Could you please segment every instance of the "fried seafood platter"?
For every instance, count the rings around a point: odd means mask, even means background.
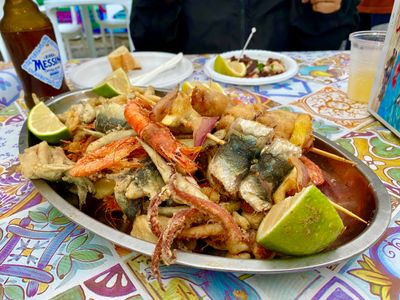
[[[53,145],[37,139],[23,127],[20,138],[20,172],[29,178],[46,198],[69,218],[117,244],[152,256],[151,269],[156,278],[160,278],[159,268],[160,262],[168,265],[174,262],[207,269],[261,273],[287,272],[312,268],[337,262],[363,251],[382,235],[390,217],[389,199],[382,184],[371,171],[354,157],[322,138],[313,136],[311,116],[280,110],[271,110],[263,103],[245,104],[233,95],[201,84],[186,92],[177,89],[159,94],[152,89],[131,87],[127,94],[111,98],[99,97],[89,90],[64,94],[49,103],[49,107],[69,129],[72,138]],[[314,154],[313,147],[353,160],[353,164]],[[368,225],[334,207],[339,206],[366,221]]]

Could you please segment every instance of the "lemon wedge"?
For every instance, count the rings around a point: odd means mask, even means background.
[[[242,62],[235,61],[231,61],[227,59],[222,58],[219,54],[215,59],[214,66],[214,70],[219,73],[225,75],[236,77],[244,77],[246,74],[246,65]]]

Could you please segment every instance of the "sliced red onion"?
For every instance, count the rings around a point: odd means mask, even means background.
[[[289,158],[290,164],[291,162],[296,169],[297,171],[297,190],[300,191],[305,187],[307,186],[310,181],[310,179],[307,168],[306,167],[301,160],[297,158],[293,156]]]
[[[305,156],[301,156],[300,159],[301,161],[304,165],[307,170],[309,176],[312,183],[318,186],[324,183],[325,181],[322,171],[317,164],[316,164]]]
[[[200,146],[203,144],[206,138],[207,134],[211,132],[219,118],[220,117],[202,117],[197,128],[194,128],[193,135],[194,145],[195,147]]]

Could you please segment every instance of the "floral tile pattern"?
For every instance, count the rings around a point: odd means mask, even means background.
[[[311,62],[312,63],[306,61],[299,64],[299,72],[297,76],[298,77],[308,80],[312,80],[326,84],[331,84],[340,81],[346,80],[348,77],[348,67],[350,59],[349,53],[345,52],[340,53],[336,54],[322,58],[317,59]]]
[[[339,271],[346,281],[368,295],[368,299],[398,299],[400,292],[400,271],[398,267],[400,258],[400,214],[396,214],[386,232],[374,246],[355,259],[353,259]]]
[[[48,299],[50,294],[56,289],[72,283],[77,280],[77,273],[81,279],[111,263],[113,258],[109,243],[102,238],[96,236],[92,233],[72,222],[47,203],[43,203],[30,210],[21,212],[1,221],[0,226],[0,283],[8,298],[13,299],[36,298]]]
[[[324,87],[324,88],[310,95],[291,103],[293,105],[298,106],[310,114],[327,119],[342,126],[349,128],[352,128],[367,121],[369,117],[369,113],[367,111],[367,105],[351,101],[347,99],[347,95],[341,90],[331,87]]]
[[[388,130],[382,127],[377,122],[356,132],[351,132],[338,141],[340,145],[363,161],[366,164],[375,172],[384,183],[390,193],[394,196],[400,197],[400,165],[399,161],[400,151],[400,140]]]
[[[21,84],[16,74],[14,69],[4,69],[0,71],[0,109],[9,106],[13,102],[19,98],[21,90]]]
[[[260,94],[269,98],[283,105],[288,104],[293,101],[297,99],[305,96],[310,94],[314,91],[320,89],[325,85],[308,81],[295,77],[290,79],[283,82],[273,84],[254,87],[251,90],[256,93]]]
[[[88,279],[81,285],[77,285],[52,298],[52,300],[60,300],[75,299],[79,300],[102,299],[125,300],[125,299],[136,300],[140,300],[144,299],[140,293],[143,292],[140,287],[136,287],[131,280],[128,275],[120,264],[118,264],[93,277]]]
[[[157,282],[151,276],[149,263],[151,259],[142,255],[135,255],[127,260],[127,264],[133,273],[145,287],[153,299],[178,299],[182,297],[183,292],[186,299],[253,299],[255,300],[262,299],[259,293],[249,284],[245,280],[247,276],[241,277],[237,276],[232,273],[219,272],[197,269],[176,265],[166,267],[161,265],[161,275],[165,291],[162,290]]]

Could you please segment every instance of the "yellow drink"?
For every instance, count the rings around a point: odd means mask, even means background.
[[[368,103],[370,96],[372,87],[374,83],[375,76],[381,55],[386,32],[382,31],[376,31],[372,30],[370,31],[361,31],[352,33],[349,38],[351,42],[350,65],[350,70],[348,86],[348,96],[351,100],[363,103]]]
[[[370,96],[371,91],[375,78],[376,70],[368,70],[363,69],[359,70],[354,70],[353,73],[349,76],[348,91],[348,95],[349,99],[362,103],[368,103]]]

